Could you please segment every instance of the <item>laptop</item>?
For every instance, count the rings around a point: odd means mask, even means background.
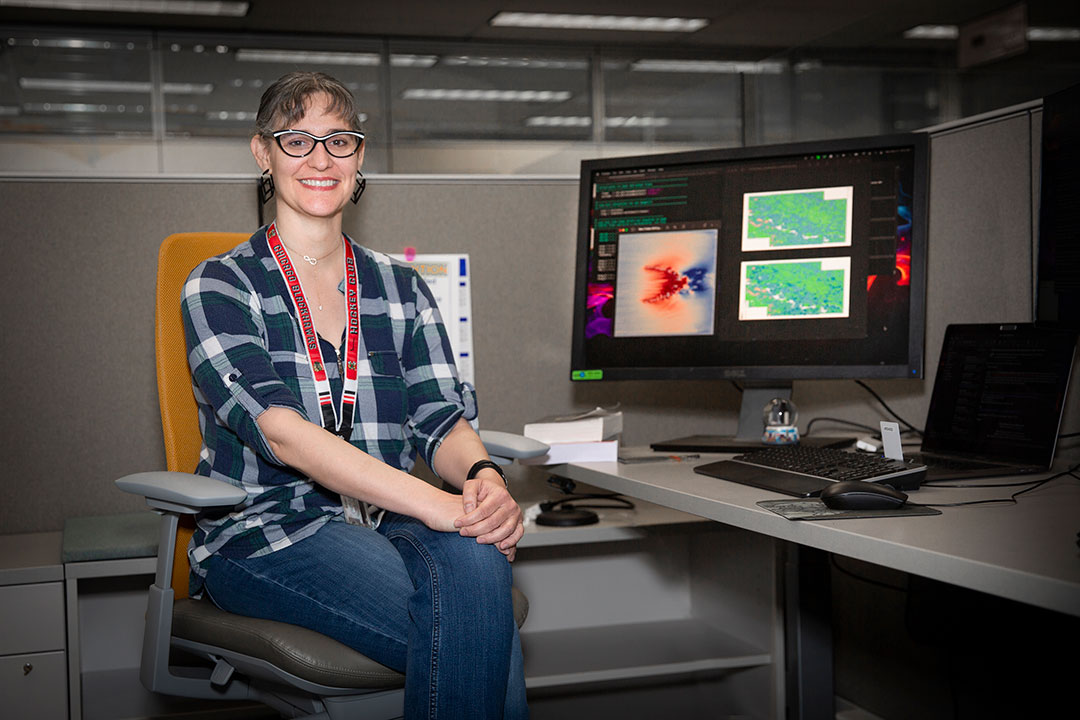
[[[1052,465],[1077,343],[1077,331],[1027,324],[951,324],[946,329],[920,451],[905,457],[929,468],[924,482],[1046,472]]]

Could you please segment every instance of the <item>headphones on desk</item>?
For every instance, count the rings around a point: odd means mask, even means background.
[[[535,518],[538,525],[558,527],[569,527],[596,524],[599,520],[599,515],[588,508],[603,509],[635,509],[635,504],[616,493],[593,493],[573,494],[575,483],[568,478],[550,476],[547,482],[560,489],[567,497],[539,503],[541,513]],[[594,501],[596,500],[610,501],[610,504],[581,503],[581,501]]]

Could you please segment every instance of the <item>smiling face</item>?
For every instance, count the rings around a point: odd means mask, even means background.
[[[318,143],[308,155],[300,158],[292,157],[283,152],[275,140],[256,135],[251,142],[251,148],[261,170],[269,169],[273,177],[278,200],[277,207],[278,216],[291,215],[298,220],[338,217],[355,188],[357,172],[362,164],[364,149],[363,143],[354,155],[344,158],[337,158],[328,153],[323,143]],[[304,105],[304,115],[286,129],[302,130],[318,138],[333,132],[353,129],[346,120],[328,110],[329,97],[321,93],[310,96]]]

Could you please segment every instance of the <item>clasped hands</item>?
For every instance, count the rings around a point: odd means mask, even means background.
[[[522,511],[505,486],[501,478],[491,469],[478,474],[476,478],[465,481],[462,490],[461,501],[464,514],[454,520],[453,525],[461,535],[476,538],[477,542],[484,544],[492,544],[512,562],[516,554],[516,547],[524,532],[524,517]]]

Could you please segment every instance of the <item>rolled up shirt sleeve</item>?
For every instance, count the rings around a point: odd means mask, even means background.
[[[476,417],[476,403],[471,388],[459,380],[452,350],[446,330],[430,289],[418,275],[414,275],[416,310],[411,330],[406,339],[403,365],[409,400],[409,428],[413,444],[429,466],[433,468],[433,458],[443,438],[462,416],[469,421]]]
[[[273,360],[267,348],[265,321],[259,307],[259,298],[226,261],[210,260],[197,267],[189,277],[182,290],[181,307],[189,360],[198,401],[210,405],[218,422],[237,436],[241,442],[273,464],[282,464],[272,451],[256,420],[269,407],[287,407],[306,417],[304,407],[296,392],[276,373]]]

